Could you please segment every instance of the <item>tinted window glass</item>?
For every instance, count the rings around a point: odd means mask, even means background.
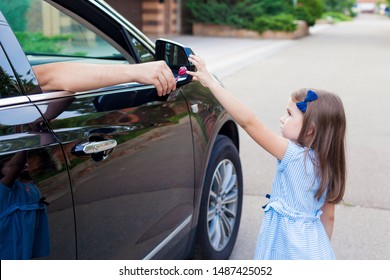
[[[7,58],[6,57],[1,46],[0,47],[0,98],[4,98],[21,95],[21,92],[17,81],[10,65]]]
[[[133,38],[132,41],[132,43],[134,47],[138,53],[139,59],[140,57],[141,62],[147,62],[154,61],[154,57],[145,46],[140,43],[140,42]]]
[[[24,51],[28,54],[54,55],[69,56],[119,59],[124,57],[119,52],[102,38],[73,19],[42,0],[2,0],[0,3],[0,9],[4,15],[19,41]]]

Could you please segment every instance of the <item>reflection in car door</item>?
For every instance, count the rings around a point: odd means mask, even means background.
[[[1,13],[0,14],[0,159],[1,181],[0,186],[2,194],[0,207],[1,223],[1,259],[20,259],[41,257],[59,259],[76,259],[75,224],[71,188],[65,158],[60,144],[54,134],[50,131],[44,118],[53,108],[49,101],[46,106],[39,109],[29,100],[28,96],[32,96],[39,91],[36,79],[24,54],[12,32]],[[28,220],[23,220],[23,223],[13,223],[14,219],[22,216],[26,217],[32,208],[14,199],[21,189],[27,194],[38,193],[50,204],[44,208],[41,202],[38,207],[47,210],[49,223],[49,233],[44,228],[44,235],[38,234],[32,228],[34,224],[27,224]],[[43,237],[43,243],[33,242],[35,248],[29,253],[26,245],[33,241],[25,233],[35,232],[35,237]],[[8,202],[4,196],[9,196]],[[10,248],[16,248],[12,253]],[[47,251],[47,244],[51,248]],[[36,225],[37,229],[43,229]],[[48,233],[51,238],[48,241]],[[67,106],[63,103],[58,105]]]
[[[38,107],[47,106],[49,102],[60,102],[60,100],[71,100],[70,105],[54,120],[50,121],[50,125],[63,145],[70,171],[72,181],[77,230],[78,259],[126,259],[163,258],[167,252],[175,246],[174,253],[182,254],[180,245],[185,245],[190,228],[193,206],[194,183],[193,166],[193,148],[187,103],[178,89],[168,97],[159,97],[154,87],[133,83],[90,92],[72,94],[54,101],[44,100],[37,102]],[[84,146],[106,143],[114,139],[117,145],[91,154],[82,153]],[[53,98],[56,93],[49,93]]]
[[[29,83],[20,94],[28,94],[20,109],[8,112],[6,107],[1,108],[6,116],[16,115],[14,122],[0,124],[3,140],[22,139],[27,135],[16,133],[15,124],[24,124],[24,133],[32,133],[37,140],[43,131],[47,142],[35,140],[33,146],[22,146],[22,150],[28,150],[35,173],[31,175],[37,178],[37,185],[50,203],[48,208],[52,250],[48,258],[59,259],[123,259],[174,258],[176,253],[180,257],[188,238],[192,220],[194,189],[193,143],[187,104],[179,88],[167,97],[159,98],[154,87],[137,84],[128,84],[87,92],[74,93],[66,92],[41,92],[28,62],[18,45],[8,57],[16,61],[22,59],[24,63],[20,71],[13,76],[23,81],[33,81],[35,86],[31,90]],[[23,121],[18,120],[28,114],[27,107],[36,112]],[[7,149],[0,155],[13,154],[13,150]],[[7,39],[2,30],[0,35]]]

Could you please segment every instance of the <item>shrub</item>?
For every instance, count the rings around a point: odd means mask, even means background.
[[[60,52],[63,48],[60,44],[64,42],[72,38],[70,35],[64,35],[46,36],[41,33],[19,32],[15,32],[16,37],[20,43],[25,53],[26,52],[51,53],[56,54]]]
[[[326,12],[337,12],[344,13],[349,11],[352,10],[353,7],[356,1],[357,0],[323,0],[324,4],[324,8]]]
[[[227,21],[227,25],[233,26],[237,28],[250,28],[250,25],[254,22],[255,18],[259,16],[264,14],[264,6],[262,2],[250,0],[242,0],[232,7],[231,6],[231,11],[228,17]]]
[[[288,14],[292,14],[293,12],[293,1],[291,0],[259,0],[255,2],[261,2],[264,12],[265,15],[269,15]]]
[[[295,10],[294,14],[297,19],[304,20],[309,26],[313,26],[315,24],[316,20],[317,19],[321,18],[323,11],[324,8],[323,3],[321,0],[299,0],[298,5]]]
[[[352,20],[352,17],[348,16],[343,13],[339,12],[325,12],[324,14],[323,12],[322,18],[326,19],[331,18],[335,22],[345,21],[349,21]]]
[[[237,28],[244,28],[257,31],[272,27],[272,30],[295,30],[294,17],[286,15],[294,13],[293,12],[292,0],[218,0],[186,0],[186,7],[190,10],[194,22],[227,25]],[[259,25],[265,24],[264,29]]]
[[[226,24],[226,21],[230,13],[230,9],[228,1],[206,0],[200,1],[192,0],[188,0],[186,3],[187,8],[189,9],[193,17],[194,21],[201,23],[224,24]]]
[[[290,14],[277,14],[279,15],[269,16],[265,16],[257,17],[254,22],[252,26],[252,29],[258,31],[259,33],[263,33],[263,32],[268,30],[279,31],[286,31],[290,32],[295,31],[297,27],[294,16]]]

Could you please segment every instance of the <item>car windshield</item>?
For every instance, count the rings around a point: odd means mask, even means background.
[[[0,3],[0,9],[13,30],[23,49],[27,55],[54,56],[64,56],[107,59],[114,60],[124,60],[123,55],[106,41],[93,32],[70,17],[42,0],[2,0]]]

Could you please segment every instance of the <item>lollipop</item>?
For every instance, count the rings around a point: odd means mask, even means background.
[[[178,81],[179,77],[186,75],[187,68],[184,66],[183,66],[179,68],[178,75],[176,78],[176,81]]]

